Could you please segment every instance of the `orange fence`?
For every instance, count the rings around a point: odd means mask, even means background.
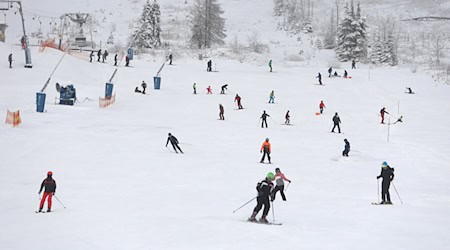
[[[99,106],[100,108],[104,108],[107,107],[115,102],[115,95],[111,96],[113,97],[107,98],[103,98],[99,97]]]
[[[20,112],[19,110],[15,112],[10,112],[8,109],[7,113],[6,122],[8,124],[12,124],[14,128],[15,127],[19,125],[21,123]]]

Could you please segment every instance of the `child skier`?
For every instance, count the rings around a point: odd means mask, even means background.
[[[212,90],[210,86],[208,86],[207,89],[207,94],[212,94]]]
[[[48,171],[46,180],[44,179],[41,185],[39,192],[40,195],[42,191],[44,188],[44,193],[42,197],[40,202],[39,211],[37,212],[42,212],[43,207],[46,199],[48,199],[47,202],[48,207],[47,212],[51,212],[52,202],[52,197],[55,193],[56,189],[56,183],[54,179],[52,177],[52,171]]]
[[[275,98],[274,94],[274,90],[272,90],[269,96],[269,102],[267,103],[274,103],[274,98]]]
[[[386,163],[388,162],[383,162],[382,164],[382,168],[381,172],[379,176],[378,175],[376,179],[383,178],[382,183],[382,200],[381,204],[392,204],[390,197],[389,189],[390,185],[394,178],[394,168],[392,168]]]
[[[350,150],[350,144],[347,139],[344,139],[345,144],[344,151],[343,150],[342,154],[344,157],[348,157],[348,154]]]
[[[291,181],[285,177],[285,175],[281,172],[279,168],[276,168],[275,171],[275,177],[276,185],[272,193],[271,200],[272,201],[274,201],[276,197],[276,194],[279,190],[282,197],[283,201],[286,201],[286,198],[284,192],[284,181],[291,183]]]
[[[266,217],[267,217],[268,213],[270,209],[270,201],[269,199],[273,188],[273,184],[272,181],[274,180],[275,176],[272,172],[269,172],[264,180],[263,180],[257,184],[256,189],[258,191],[257,200],[257,204],[255,207],[251,216],[248,220],[249,221],[253,222],[257,222],[256,217],[256,216],[263,206],[264,206],[264,208],[262,216],[259,221],[261,223],[269,223]]]
[[[219,104],[219,111],[220,109],[219,116],[219,120],[224,120],[224,108],[222,104]]]
[[[323,113],[323,109],[326,108],[326,107],[322,100],[321,101],[319,105],[320,113],[321,115]]]
[[[289,112],[291,111],[288,110],[285,116],[285,123],[286,125],[290,125],[290,117]]]
[[[241,98],[237,93],[234,101],[237,102],[238,108],[239,109],[243,109],[242,105],[241,104]]]
[[[143,80],[141,85],[143,89],[142,94],[146,94],[145,91],[147,87],[147,83],[146,85],[145,80],[144,82]]]

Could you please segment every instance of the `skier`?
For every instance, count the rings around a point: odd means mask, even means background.
[[[129,67],[129,64],[130,60],[128,56],[127,54],[125,58],[126,62],[125,66],[128,67]]]
[[[321,101],[319,105],[320,113],[321,115],[323,113],[323,109],[326,108],[326,107],[322,100]]]
[[[321,80],[322,78],[321,74],[320,73],[319,71],[317,78],[316,76],[317,79],[318,77],[319,85],[323,85]]]
[[[344,72],[343,77],[346,78],[348,77],[348,74],[346,70],[344,70]]]
[[[384,117],[385,113],[388,114],[389,114],[385,109],[385,107],[384,107],[380,110],[381,120],[382,118],[381,123],[382,124],[384,124]]]
[[[284,181],[291,183],[291,181],[285,177],[285,175],[281,172],[279,168],[276,168],[275,171],[276,172],[275,175],[276,186],[272,192],[271,201],[274,201],[276,197],[276,194],[279,190],[282,197],[283,201],[286,201],[286,198],[284,192]]]
[[[115,54],[114,61],[114,63],[115,61],[114,66],[117,66],[118,58],[118,54]]]
[[[194,90],[193,94],[197,94],[196,89],[196,83],[193,83],[193,92]]]
[[[339,124],[341,123],[340,119],[337,112],[336,112],[333,118],[332,118],[334,125],[331,132],[334,133],[335,126],[336,127],[338,128],[338,132],[341,133],[340,126]]]
[[[102,57],[102,62],[104,63],[107,58],[108,54],[107,50],[105,50]]]
[[[285,116],[285,123],[286,125],[290,125],[290,117],[289,112],[291,111],[288,110]]]
[[[257,204],[253,211],[251,217],[247,220],[253,222],[257,222],[256,217],[257,213],[258,214],[264,204],[264,208],[262,216],[259,221],[261,223],[269,223],[267,219],[266,218],[270,209],[270,201],[269,199],[273,188],[273,184],[272,181],[274,180],[275,176],[272,172],[269,172],[264,180],[263,180],[257,184],[256,189],[258,192],[257,200]]]
[[[414,94],[414,93],[410,87],[406,87],[408,95],[409,94]]]
[[[166,144],[166,148],[170,140],[170,142],[176,154],[177,152],[178,154],[177,148],[182,154],[184,153],[178,145],[179,143],[176,137],[174,136],[170,133],[168,133],[168,138]]]
[[[378,175],[376,179],[383,178],[382,183],[382,200],[381,204],[392,204],[390,197],[389,189],[390,185],[394,178],[394,168],[392,168],[386,163],[388,162],[383,162],[382,164],[382,168],[381,172],[379,176]]]
[[[348,157],[348,154],[350,150],[350,144],[347,139],[344,139],[345,145],[344,151],[342,153],[343,156]]]
[[[91,51],[89,58],[90,56],[90,61],[92,64],[92,60],[94,56],[94,51]]]
[[[219,120],[224,120],[224,108],[222,104],[219,104],[219,109],[220,111],[219,116]]]
[[[356,63],[354,59],[352,61],[352,69],[356,69]]]
[[[242,105],[241,104],[241,98],[237,93],[234,101],[237,102],[238,108],[239,109],[243,109]]]
[[[135,89],[135,93],[141,93],[143,92],[139,90],[139,87],[136,87]]]
[[[141,85],[143,89],[142,94],[146,94],[145,91],[147,87],[147,83],[146,85],[145,80],[144,82],[143,80]]]
[[[274,103],[274,97],[275,99],[274,92],[273,90],[272,90],[269,97],[269,102],[267,103]]]
[[[337,72],[336,70],[333,75],[333,77],[340,77]]]
[[[262,119],[262,123],[261,127],[263,128],[265,123],[266,128],[268,127],[267,124],[267,117],[269,117],[271,116],[267,114],[265,110],[264,110],[262,115],[260,119]]]
[[[397,121],[392,124],[395,124],[399,122],[402,122],[403,116],[400,116],[397,120]]]
[[[221,93],[219,94],[225,94],[225,90],[227,90],[227,88],[228,84],[224,84],[226,85],[221,86]]]
[[[207,90],[207,94],[212,94],[212,90],[210,86],[208,86]]]
[[[13,58],[12,57],[12,53],[10,53],[8,57],[9,67],[10,68],[12,68],[12,64]]]
[[[100,62],[101,57],[102,53],[101,54],[101,49],[99,49],[97,53],[98,58],[97,62]]]
[[[207,63],[207,71],[210,72],[212,71],[212,62],[210,59]]]
[[[330,78],[332,73],[332,68],[331,66],[328,70],[329,76]]]
[[[261,159],[260,163],[264,163],[265,157],[267,155],[268,160],[271,165],[271,156],[270,158],[271,150],[271,145],[269,141],[269,138],[266,138],[262,145],[260,149],[260,153],[263,153],[263,155]]]
[[[269,62],[270,72],[272,72],[272,62],[271,58]]]
[[[42,212],[43,207],[46,199],[47,199],[47,205],[48,207],[47,212],[51,212],[52,201],[52,197],[55,193],[56,189],[56,183],[54,179],[52,177],[52,171],[48,171],[46,180],[44,179],[41,185],[39,192],[40,195],[42,191],[44,188],[44,193],[42,197],[40,202],[39,211],[37,212]]]
[[[168,58],[169,60],[169,65],[172,65],[172,61],[173,57],[171,53]]]

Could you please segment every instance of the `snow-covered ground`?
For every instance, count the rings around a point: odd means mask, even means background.
[[[257,67],[232,61],[218,60],[220,72],[205,72],[205,61],[175,60],[173,66],[166,65],[162,72],[162,90],[149,90],[148,95],[134,94],[133,89],[144,80],[151,86],[152,78],[161,65],[142,60],[132,62],[132,68],[120,68],[115,83],[116,103],[105,109],[98,108],[97,97],[104,95],[104,84],[115,69],[109,65],[84,61],[70,56],[66,57],[47,88],[46,113],[35,113],[35,95],[42,87],[62,53],[47,49],[42,54],[33,49],[34,68],[24,69],[19,59],[11,70],[5,65],[1,68],[0,111],[20,109],[23,122],[17,129],[5,124],[0,126],[1,177],[0,244],[4,249],[257,249],[265,248],[292,249],[387,249],[446,249],[449,243],[450,173],[448,166],[450,158],[449,88],[419,75],[411,75],[408,70],[386,69],[370,70],[364,68],[348,71],[353,79],[323,79],[325,86],[316,85],[315,76],[319,70],[325,76],[325,68],[277,68],[270,74],[267,67]],[[275,200],[275,219],[283,226],[266,226],[245,222],[255,204],[251,203],[234,214],[233,210],[255,196],[255,184],[276,167],[280,167],[292,181],[286,193],[288,201]],[[391,195],[395,206],[371,206],[377,199],[375,175],[379,175],[381,161],[386,161],[396,168],[395,185],[404,203],[400,202],[392,188]],[[67,206],[65,210],[55,199],[52,214],[35,214],[39,201],[37,193],[40,183],[48,170],[52,170],[58,185],[57,196]],[[94,100],[72,106],[54,105],[55,82],[75,84],[80,101],[87,97]],[[394,117],[404,115],[404,122],[390,127],[390,141],[387,143],[387,126],[379,124],[378,112],[384,105]],[[259,147],[267,136],[272,143],[274,165],[259,164]],[[184,155],[176,154],[164,147],[169,131],[180,140]],[[329,134],[333,112],[340,112],[343,134]],[[351,142],[350,158],[333,161],[342,151],[344,137]],[[271,115],[268,129],[260,129],[259,118],[264,109]],[[236,92],[241,96],[244,110],[237,111],[233,101]],[[291,112],[293,126],[282,126],[287,109]],[[218,103],[225,106],[225,121],[218,121]],[[328,106],[323,115],[315,116],[321,99]],[[229,84],[228,95],[218,95],[221,84]],[[276,104],[267,104],[270,90],[275,90]],[[405,86],[411,86],[417,95],[404,94]],[[0,51],[3,56],[11,51],[10,47],[1,45]],[[196,81],[199,95],[192,95],[192,85]],[[213,95],[205,95],[208,84],[213,88]],[[20,51],[15,47],[13,53],[20,56]]]
[[[251,16],[243,16],[238,7],[249,8],[259,0],[225,2],[229,43],[235,33],[243,42],[254,26],[263,43],[269,43],[275,73],[268,73],[267,60],[245,63],[213,56],[213,65],[219,72],[206,72],[206,60],[174,57],[174,65],[163,68],[161,90],[153,90],[152,78],[160,68],[163,58],[147,55],[131,62],[131,68],[120,67],[114,81],[116,103],[105,109],[98,108],[98,96],[104,96],[105,83],[114,71],[111,54],[107,64],[91,63],[78,57],[66,56],[46,89],[46,113],[36,113],[35,98],[62,55],[60,51],[32,49],[33,69],[23,68],[23,51],[10,43],[0,45],[0,110],[6,118],[6,111],[20,110],[23,123],[16,128],[0,123],[0,201],[0,249],[7,249],[280,249],[447,249],[450,244],[450,185],[450,118],[450,87],[420,74],[411,74],[410,70],[391,68],[370,69],[365,65],[357,65],[358,70],[350,70],[349,64],[342,63],[338,72],[347,69],[352,79],[328,78],[326,70],[335,60],[329,51],[318,52],[301,67],[283,60],[299,48],[288,46],[293,40],[274,30],[275,26],[270,20],[270,3],[255,7]],[[268,219],[283,222],[282,227],[245,223],[257,202],[252,202],[235,213],[231,212],[256,195],[255,184],[278,166],[292,182],[286,192],[287,201],[283,202],[278,195]],[[104,8],[115,12],[121,27],[140,14],[140,10],[127,17],[127,8],[115,8],[127,2],[134,8],[140,1],[114,0],[109,7],[100,1],[84,1],[63,4],[48,0],[40,2],[48,12]],[[383,160],[396,169],[395,185],[404,203],[401,203],[392,186],[390,193],[395,206],[372,206],[377,200],[377,177]],[[58,186],[56,195],[65,204],[65,210],[55,198],[51,214],[34,214],[39,202],[38,189],[48,170],[52,170]],[[55,105],[56,81],[63,85],[74,84],[80,101],[87,100],[72,106]],[[260,164],[259,148],[266,137],[271,139],[274,165]],[[392,122],[402,114],[403,122],[390,126],[388,143],[388,126],[380,124],[379,109],[387,107]],[[185,154],[176,154],[164,145],[169,132],[177,137]],[[343,134],[329,133],[335,111],[341,116]],[[349,139],[352,148],[349,158],[339,158],[344,146],[343,138]],[[261,129],[259,119],[264,109],[271,115],[268,128]],[[148,95],[135,94],[133,90],[144,80],[149,84]],[[244,110],[236,110],[234,95],[241,95]],[[14,69],[8,69],[6,59],[9,52],[14,54]],[[218,120],[219,102],[225,106],[225,121]],[[323,115],[315,115],[321,99],[327,106]],[[286,110],[290,110],[292,127],[283,125]],[[222,84],[229,84],[227,95],[218,95]],[[23,1],[34,10],[41,9],[35,1]],[[275,104],[267,104],[271,90],[275,91]],[[176,10],[175,0],[159,2]],[[317,85],[317,72],[322,72],[324,86]],[[414,95],[404,94],[406,85],[413,88]],[[192,95],[192,85],[197,82],[197,95]],[[206,88],[210,85],[214,95],[206,95]]]

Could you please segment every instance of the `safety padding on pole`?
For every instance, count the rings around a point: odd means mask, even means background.
[[[106,83],[105,86],[105,99],[111,98],[112,97],[113,87],[114,85],[111,83]]]
[[[14,128],[15,127],[22,123],[20,116],[20,111],[18,110],[14,112],[9,112],[11,111],[7,110],[6,124],[12,124]]]
[[[161,77],[155,76],[154,79],[154,89],[158,90],[160,89],[161,81]]]
[[[46,94],[41,92],[37,92],[39,93],[36,93],[36,111],[41,113],[44,112],[45,104]]]
[[[114,103],[115,101],[115,95],[114,95],[109,98],[103,98],[99,97],[99,107],[101,108],[105,108]]]
[[[133,60],[134,50],[133,48],[128,48],[127,53],[129,60]]]

